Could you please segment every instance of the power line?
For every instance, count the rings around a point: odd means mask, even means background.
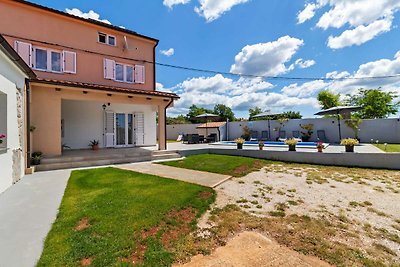
[[[141,62],[155,65],[165,67],[189,71],[212,74],[219,74],[229,76],[241,77],[252,78],[259,78],[267,80],[288,80],[311,81],[319,80],[326,81],[334,81],[357,80],[374,80],[385,79],[400,78],[400,74],[377,76],[350,77],[343,77],[339,78],[329,77],[302,77],[280,76],[276,76],[256,75],[252,74],[236,73],[206,69],[182,66],[169,64],[141,59],[131,58],[118,56],[89,50],[72,47],[55,43],[48,42],[32,39],[1,33],[3,36],[7,36],[12,38],[19,39],[27,41],[40,43],[42,44],[61,47],[77,51],[104,56],[126,60]]]

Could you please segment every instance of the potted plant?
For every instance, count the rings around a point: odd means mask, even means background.
[[[71,149],[71,147],[66,144],[62,144],[62,148],[61,146],[62,150],[63,153],[65,149]]]
[[[349,138],[345,138],[347,139],[342,139],[340,144],[345,146],[345,151],[348,152],[354,152],[354,146],[359,144],[359,141],[357,139]]]
[[[324,146],[322,142],[318,142],[316,148],[317,146],[317,151],[320,153],[322,153],[324,148]]]
[[[263,150],[264,146],[264,142],[262,141],[261,140],[258,144],[259,148],[259,150]]]
[[[34,165],[40,165],[43,153],[41,152],[33,152],[31,156],[31,164]]]
[[[243,138],[238,138],[236,139],[235,140],[235,141],[237,145],[237,149],[243,149],[243,145],[245,141]]]
[[[304,131],[301,132],[301,138],[303,142],[308,142],[310,139],[313,133],[314,125],[312,124],[306,124],[304,125],[300,124],[300,126]]]
[[[285,142],[285,144],[289,146],[289,151],[296,151],[296,146],[298,142],[296,139],[292,138],[291,139],[287,139]]]
[[[99,148],[99,140],[91,140],[89,146],[90,146],[92,150],[98,150]]]
[[[4,143],[3,142],[3,139],[7,137],[6,136],[5,134],[0,134],[0,144]]]

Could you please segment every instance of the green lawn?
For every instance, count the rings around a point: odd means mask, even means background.
[[[196,170],[229,175],[236,177],[241,177],[246,175],[249,173],[260,169],[264,166],[273,162],[269,161],[251,158],[221,155],[211,154],[202,154],[196,155],[189,156],[182,160],[165,162],[159,163],[164,165],[176,167]]]
[[[82,265],[103,266],[130,266],[134,263],[140,266],[168,266],[174,261],[177,243],[195,229],[196,219],[207,210],[209,206],[215,199],[215,192],[209,188],[164,178],[111,168],[74,171],[69,180],[60,208],[57,218],[45,241],[43,252],[37,266],[75,266]]]
[[[400,152],[400,144],[387,144],[386,151],[385,148],[384,144],[375,144],[375,146],[384,151],[389,152]]]

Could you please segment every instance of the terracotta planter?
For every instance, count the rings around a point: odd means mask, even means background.
[[[34,165],[40,165],[41,161],[40,157],[39,159],[35,158],[32,158],[31,160],[31,164]]]
[[[323,151],[323,148],[321,147],[317,147],[317,151],[320,153],[324,152]]]
[[[289,151],[296,151],[296,145],[289,145]]]
[[[260,146],[259,145],[259,150],[263,150],[264,147]]]
[[[345,151],[347,152],[351,152],[350,153],[354,152],[354,146],[352,145],[346,145],[345,147]]]
[[[237,149],[243,149],[243,144],[241,143],[237,143]]]
[[[96,151],[99,150],[99,145],[92,145],[92,150]]]

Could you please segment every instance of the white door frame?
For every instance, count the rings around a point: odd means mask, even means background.
[[[114,115],[114,132],[115,140],[114,147],[133,147],[135,146],[135,142],[134,135],[135,137],[134,128],[134,113],[132,112],[115,112]],[[125,130],[125,144],[119,145],[118,144],[117,125],[117,115],[121,115],[119,114],[123,114],[125,118],[125,126],[124,124]],[[133,116],[132,117],[132,126],[131,124],[132,130],[132,137],[131,135],[132,144],[129,144],[129,119],[128,121],[129,115]]]

